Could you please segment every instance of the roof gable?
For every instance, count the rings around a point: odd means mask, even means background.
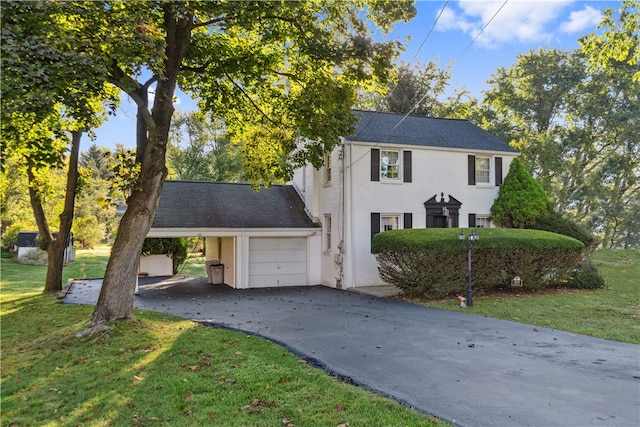
[[[381,112],[355,110],[354,114],[359,117],[355,132],[345,138],[350,141],[370,142],[380,144],[397,144],[430,147],[518,153],[515,149],[501,139],[466,120],[432,118],[432,117]]]
[[[314,224],[306,213],[304,203],[294,188],[289,185],[275,185],[269,188],[260,187],[260,191],[253,190],[250,184],[211,182],[181,181],[165,181],[152,228],[313,228],[319,225]]]

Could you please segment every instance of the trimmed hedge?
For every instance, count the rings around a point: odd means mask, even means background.
[[[566,283],[580,263],[585,245],[575,239],[546,231],[521,229],[479,229],[480,240],[474,243],[472,251],[472,278],[475,291],[510,287],[510,280],[517,275],[522,279],[523,287],[529,289],[539,289],[546,286]],[[467,280],[467,245],[458,240],[459,229],[407,229],[378,233],[373,240],[373,251],[377,257],[379,274],[384,281],[399,287],[409,294],[421,294],[427,296],[436,297],[465,292]],[[470,230],[465,230],[468,236]]]
[[[597,247],[598,242],[595,236],[576,222],[570,219],[564,217],[560,214],[554,211],[550,211],[549,213],[537,219],[536,223],[529,227],[532,229],[548,231],[574,238],[582,242],[585,246],[587,252],[590,253]]]

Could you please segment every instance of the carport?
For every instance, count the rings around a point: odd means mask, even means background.
[[[248,288],[315,285],[320,283],[320,259],[312,255],[320,252],[321,242],[320,226],[307,215],[304,204],[294,187],[289,185],[276,185],[269,188],[260,187],[257,192],[248,184],[186,181],[167,181],[164,185],[156,215],[147,237],[199,237],[205,240],[205,256],[208,266],[223,264],[224,283],[234,288]]]

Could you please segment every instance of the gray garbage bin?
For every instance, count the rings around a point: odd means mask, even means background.
[[[210,264],[211,278],[211,283],[214,284],[224,284],[224,265],[222,264],[212,264],[211,266]]]

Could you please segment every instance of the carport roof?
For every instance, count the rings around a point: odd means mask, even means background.
[[[184,229],[201,228],[317,228],[318,224],[313,223],[305,211],[305,205],[295,189],[289,185],[274,185],[269,188],[260,187],[260,191],[253,190],[250,184],[213,182],[181,181],[165,181],[152,228],[180,228]]]

